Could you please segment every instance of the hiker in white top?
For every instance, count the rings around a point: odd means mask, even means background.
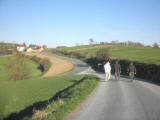
[[[106,77],[106,81],[109,81],[111,74],[111,67],[109,61],[109,59],[106,64],[104,66],[105,73]]]

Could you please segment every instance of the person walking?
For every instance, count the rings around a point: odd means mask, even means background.
[[[136,75],[136,68],[133,63],[134,62],[131,62],[127,69],[127,73],[129,73],[129,77],[130,77],[132,83],[135,73]]]
[[[114,66],[115,68],[115,80],[118,80],[116,81],[120,80],[121,68],[120,64],[118,62],[118,60],[117,60]]]
[[[109,81],[111,76],[111,68],[109,60],[107,60],[106,64],[104,66],[105,73],[106,79],[106,81]]]

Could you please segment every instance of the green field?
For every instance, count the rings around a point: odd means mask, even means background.
[[[82,78],[76,82],[72,85],[68,87],[68,88],[64,90],[59,94],[58,93],[59,99],[53,101],[44,108],[41,110],[35,111],[33,116],[31,120],[37,120],[41,119],[46,120],[64,120],[64,119],[68,114],[69,113],[73,111],[84,99],[95,89],[98,84],[99,78],[93,75],[85,75],[80,77]],[[41,117],[40,115],[41,113]],[[42,116],[43,114],[43,118]],[[40,114],[37,114],[38,113]],[[50,114],[51,113],[53,114]]]
[[[85,53],[94,54],[101,48],[108,48],[111,52],[112,57],[123,59],[127,59],[135,61],[138,61],[143,63],[154,64],[160,64],[160,48],[143,47],[130,46],[114,45],[94,45],[90,46],[79,46],[77,47],[63,48],[57,50],[61,50],[71,52]]]
[[[55,115],[60,114],[60,117],[56,119],[58,119],[64,117],[69,112],[74,109],[77,105],[81,101],[94,89],[97,83],[97,79],[93,76],[87,77],[83,75],[76,75],[78,76],[70,75],[60,75],[62,76],[43,78],[41,77],[43,73],[38,69],[39,64],[24,56],[19,55],[17,56],[6,56],[0,57],[0,110],[0,119],[6,118],[9,119],[15,119],[15,117],[9,115],[13,114],[17,114],[19,118],[21,111],[26,110],[31,107],[35,108],[34,104],[40,103],[41,106],[43,102],[46,102],[50,100],[58,93],[68,87],[73,86],[71,89],[73,92],[70,97],[73,98],[73,102],[68,102],[63,99],[68,105],[63,109],[62,110],[60,106],[57,113],[53,115],[49,115],[47,116],[51,119],[55,117]],[[9,72],[11,67],[15,65],[16,64],[21,66],[15,66],[19,69],[28,74],[30,74],[30,78],[25,78],[22,80],[14,80],[10,79]],[[48,110],[48,107],[43,109],[50,111],[55,108],[50,107]],[[51,106],[55,106],[55,102],[51,102]],[[32,117],[26,115],[27,119],[32,119]],[[9,68],[5,66],[8,66],[8,63],[12,63],[9,67]],[[33,109],[29,111],[34,113]],[[78,84],[79,82],[77,81],[80,81],[80,85]],[[18,62],[22,62],[22,63],[19,64]],[[11,70],[14,72],[14,69]],[[83,93],[84,94],[79,94],[79,93]],[[69,90],[70,91],[65,91],[67,92],[71,91]],[[17,63],[16,60],[18,61]],[[65,94],[67,93],[62,93]],[[7,118],[10,117],[12,118]]]
[[[23,69],[23,72],[29,73],[31,75],[29,76],[30,78],[34,77],[38,77],[42,75],[42,73],[38,68],[39,65],[37,65],[39,64],[27,58],[26,57],[24,62],[20,67],[20,69]],[[10,69],[9,67],[7,70],[7,67],[6,67],[9,62],[10,62],[10,63],[14,61],[14,56],[9,56],[7,57],[0,57],[0,81],[3,81],[10,80],[9,71],[8,69]]]
[[[0,84],[0,106],[0,111],[1,115],[0,116],[3,117],[9,115],[10,113],[17,112],[24,109],[29,106],[32,105],[37,102],[49,100],[51,98],[58,92],[73,84],[77,81],[81,80],[84,76],[60,76],[62,77],[58,77],[42,78],[32,79],[17,81],[1,81]]]

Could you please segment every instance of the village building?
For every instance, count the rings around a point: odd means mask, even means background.
[[[26,52],[31,52],[40,53],[44,51],[44,50],[43,46],[38,46],[34,47],[29,47]]]
[[[24,42],[22,45],[18,45],[17,47],[17,51],[20,52],[25,52],[27,48],[26,44]]]
[[[44,47],[42,46],[37,46],[39,45],[27,47],[25,43],[22,44],[24,45],[21,45],[17,46],[17,51],[20,52],[28,52],[28,53],[32,52],[36,53],[40,53],[44,51]]]

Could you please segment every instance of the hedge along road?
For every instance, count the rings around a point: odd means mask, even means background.
[[[120,81],[116,81],[114,80],[114,76],[112,76],[110,81],[106,82],[104,82],[105,76],[104,74],[97,73],[93,71],[90,67],[83,63],[83,62],[76,59],[72,59],[63,57],[58,58],[70,60],[72,62],[76,65],[76,69],[71,73],[82,74],[87,74],[89,73],[98,75],[101,79],[100,83],[97,89],[95,89],[91,95],[79,106],[78,105],[77,109],[67,116],[65,120],[160,120],[160,86],[156,85],[142,81],[143,80],[136,79],[132,82],[126,77],[121,77]]]
[[[43,76],[43,77],[47,77],[54,76],[65,73],[74,69],[74,64],[73,64],[70,62],[69,61],[58,58],[53,55],[52,55],[45,53],[26,53],[26,55],[32,56],[36,56],[43,59],[43,58],[47,58],[49,59],[51,63],[51,67],[49,69]]]
[[[129,82],[131,81],[127,78],[121,77],[120,81],[116,81],[114,80],[114,76],[112,76],[110,81],[108,82],[104,82],[105,76],[104,78],[104,74],[97,73],[93,71],[90,67],[81,61],[80,60],[68,58],[60,56],[47,54],[47,56],[48,56],[66,61],[71,61],[77,67],[69,74],[87,74],[89,73],[98,75],[101,79],[100,83],[97,89],[79,106],[78,106],[76,110],[66,117],[66,120],[160,120],[160,87],[156,85],[149,83],[138,80],[140,79],[135,79],[134,82]]]

